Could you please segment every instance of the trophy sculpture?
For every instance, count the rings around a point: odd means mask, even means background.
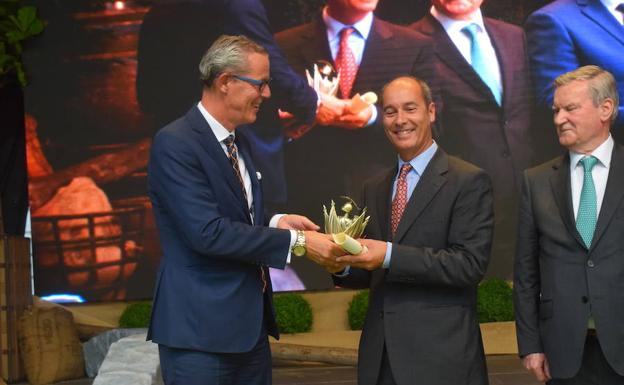
[[[313,76],[308,69],[305,70],[308,83],[317,92],[332,96],[336,96],[338,90],[340,78],[340,73],[333,68],[332,64],[324,60],[320,60],[313,64],[312,70]],[[369,91],[362,95],[358,93],[351,98],[351,104],[348,110],[349,113],[356,114],[372,105],[376,103],[378,99],[375,93]]]
[[[347,201],[341,208],[345,215],[339,216],[336,212],[335,203],[332,199],[329,214],[325,205],[323,205],[324,223],[324,229],[326,234],[332,234],[335,243],[339,245],[344,251],[350,254],[356,255],[366,251],[365,247],[354,239],[360,238],[371,216],[366,216],[366,208],[363,209],[359,215],[353,216],[349,216],[354,207],[359,210],[359,208],[351,198],[343,196]]]

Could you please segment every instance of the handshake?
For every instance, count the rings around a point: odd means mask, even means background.
[[[306,217],[298,215],[284,215],[278,222],[278,228],[294,230],[302,230],[305,232],[306,252],[305,256],[314,262],[325,268],[329,273],[337,273],[342,271],[348,266],[370,270],[374,270],[382,266],[385,256],[387,246],[385,242],[367,239],[360,239],[356,240],[363,246],[361,253],[355,255],[347,254],[338,244],[334,242],[332,235],[317,232],[321,228]]]

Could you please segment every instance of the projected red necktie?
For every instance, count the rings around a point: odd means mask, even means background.
[[[412,168],[409,163],[405,163],[401,168],[397,182],[397,184],[395,196],[392,202],[391,225],[391,234],[393,238],[396,231],[408,201],[407,194],[407,175]]]
[[[351,27],[347,27],[341,30],[339,48],[336,58],[335,63],[340,75],[340,80],[339,84],[342,98],[349,98],[358,68],[353,52],[348,44],[348,39],[350,35],[355,29]]]

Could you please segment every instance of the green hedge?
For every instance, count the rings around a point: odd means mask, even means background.
[[[301,295],[293,293],[286,293],[284,294],[278,294],[274,296],[274,304],[279,331],[286,334],[307,332],[311,330],[313,319],[312,310],[310,304]]]
[[[122,328],[144,328],[148,327],[150,321],[152,306],[151,302],[142,302],[139,303],[128,305],[122,314],[119,320],[119,326]]]
[[[495,278],[484,280],[478,287],[478,301],[477,305],[478,317],[480,323],[510,321],[514,321],[514,312],[513,307],[512,288],[508,282],[504,280]]]
[[[514,315],[512,293],[512,289],[510,285],[507,281],[495,278],[484,280],[478,288],[477,311],[479,323],[513,321]],[[348,313],[348,319],[351,330],[361,330],[363,326],[368,308],[369,295],[369,291],[365,290],[355,294],[352,300],[349,304]]]
[[[369,295],[369,290],[365,290],[359,292],[355,294],[349,304],[348,311],[348,319],[351,330],[361,330],[363,327],[366,315],[368,309]]]

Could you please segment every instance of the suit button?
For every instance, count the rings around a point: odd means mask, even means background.
[[[584,304],[588,302],[588,297],[586,296],[582,296],[581,300]]]
[[[591,268],[593,268],[595,265],[593,261],[594,260],[588,260],[587,262],[587,266]]]

